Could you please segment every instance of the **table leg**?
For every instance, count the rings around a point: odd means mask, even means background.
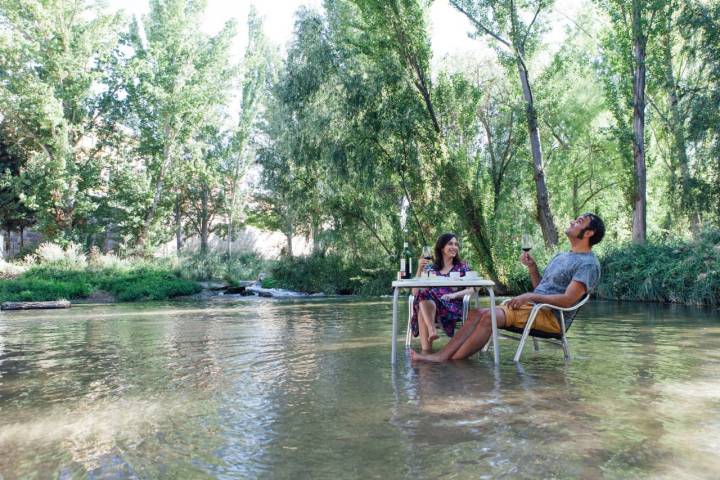
[[[493,349],[494,361],[496,365],[499,364],[499,350],[498,339],[497,324],[495,308],[496,304],[495,299],[493,288],[489,287],[487,288],[490,299],[491,315],[492,335]]]
[[[398,304],[399,288],[395,288],[393,295],[393,312],[392,331],[391,360],[391,364],[395,364],[397,356],[397,333],[398,311]]]

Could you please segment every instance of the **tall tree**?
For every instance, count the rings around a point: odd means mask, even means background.
[[[646,107],[647,46],[649,39],[655,35],[663,10],[668,0],[655,0],[651,1],[635,0],[628,2],[621,0],[599,0],[600,6],[608,13],[611,20],[612,30],[606,43],[607,49],[618,49],[621,60],[619,64],[624,66],[625,70],[619,73],[623,75],[631,74],[632,82],[632,145],[634,182],[632,200],[632,239],[634,243],[644,244],[647,234],[647,171],[645,131],[646,125],[645,113]]]
[[[170,195],[181,181],[177,176],[182,161],[198,133],[227,102],[237,70],[229,58],[231,42],[235,34],[235,24],[230,20],[216,36],[204,35],[200,29],[205,2],[198,0],[151,0],[149,13],[141,21],[132,21],[128,43],[134,54],[127,65],[125,86],[130,124],[138,132],[137,154],[144,167],[139,171],[145,175],[147,188],[143,202],[135,207],[137,218],[135,235],[140,250],[150,246],[152,229],[173,210],[176,195]]]
[[[123,23],[118,15],[104,15],[98,3],[86,0],[55,0],[40,2],[25,0],[7,0],[0,6],[0,23],[4,32],[0,39],[0,108],[6,141],[28,152],[28,162],[21,175],[27,178],[26,205],[36,211],[40,227],[52,238],[79,239],[96,206],[93,196],[102,190],[101,132],[98,127],[103,112],[97,100],[101,97],[106,64],[118,40],[117,27]]]
[[[514,65],[517,70],[525,104],[525,116],[533,161],[536,196],[537,218],[542,230],[545,243],[549,246],[555,246],[559,240],[551,209],[549,195],[546,183],[537,111],[528,66],[528,58],[534,50],[538,42],[539,22],[540,15],[551,6],[552,0],[536,0],[521,2],[510,0],[497,1],[487,0],[450,0],[451,5],[465,15],[475,27],[478,35],[490,38],[503,59]]]
[[[243,207],[243,193],[245,176],[251,164],[252,155],[251,151],[253,134],[257,128],[256,119],[267,97],[272,76],[274,57],[263,31],[263,22],[252,5],[248,17],[248,42],[242,64],[242,76],[240,94],[240,114],[231,147],[231,151],[226,163],[226,180],[225,185],[227,201],[227,249],[230,254],[234,234],[239,224]]]

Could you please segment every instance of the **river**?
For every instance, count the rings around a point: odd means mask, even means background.
[[[490,351],[466,361],[440,365],[410,364],[402,347],[396,368],[390,366],[391,299],[282,299],[246,298],[236,302],[168,303],[76,307],[63,311],[1,312],[0,323],[0,475],[4,480],[18,478],[262,478],[274,479],[397,478],[419,479],[534,478],[717,478],[720,468],[720,314],[717,310],[649,304],[590,302],[577,317],[569,334],[572,361],[564,362],[561,350],[546,346],[536,353],[528,345],[521,364],[511,362],[516,342],[501,340],[501,365],[494,367]]]

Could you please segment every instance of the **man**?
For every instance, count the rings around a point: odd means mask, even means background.
[[[524,328],[534,303],[547,303],[563,307],[571,307],[596,286],[600,276],[600,265],[591,248],[601,241],[605,232],[604,222],[594,213],[586,213],[573,220],[565,232],[571,244],[570,252],[564,252],[557,255],[552,259],[541,278],[534,259],[525,251],[519,259],[528,268],[534,290],[516,297],[504,305],[495,308],[498,328],[514,327]],[[466,358],[478,351],[486,344],[492,333],[490,309],[480,309],[471,313],[467,321],[444,348],[433,354],[420,354],[411,350],[411,360],[439,362]],[[559,317],[547,309],[542,309],[538,314],[532,328],[553,333],[561,333]],[[566,315],[566,320],[572,320],[572,315]]]

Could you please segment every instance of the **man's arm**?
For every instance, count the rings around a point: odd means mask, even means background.
[[[531,302],[536,303],[547,303],[564,308],[568,308],[576,304],[583,296],[587,290],[585,284],[574,279],[568,286],[565,292],[561,294],[546,295],[533,293],[526,293],[513,298],[508,302],[508,306],[514,309]]]
[[[536,263],[533,257],[527,252],[523,252],[521,255],[520,260],[528,269],[533,289],[540,283],[541,279]]]

